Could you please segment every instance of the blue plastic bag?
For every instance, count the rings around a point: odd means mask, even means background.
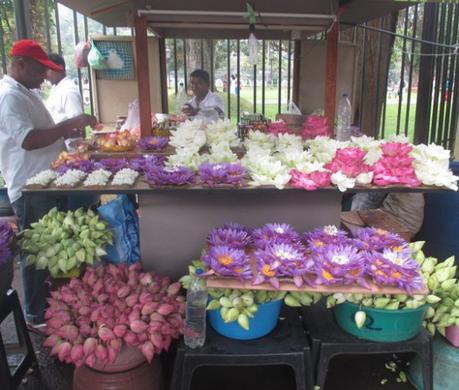
[[[140,260],[139,229],[139,223],[137,214],[133,205],[126,195],[118,195],[117,198],[99,207],[98,210],[100,215],[108,224],[113,236],[113,244],[106,248],[107,253],[106,260],[115,264],[119,264],[124,263],[131,264]]]

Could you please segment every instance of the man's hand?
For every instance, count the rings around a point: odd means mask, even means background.
[[[97,125],[98,121],[94,116],[86,114],[81,114],[65,121],[64,128],[64,133],[63,135],[65,139],[70,138],[76,138],[84,136],[84,128],[89,125],[93,128]]]
[[[196,116],[199,110],[198,108],[195,108],[188,103],[183,106],[182,111],[185,115],[190,116]]]

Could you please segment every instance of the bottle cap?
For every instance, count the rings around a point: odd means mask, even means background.
[[[348,93],[344,93],[343,92],[342,97],[348,97],[349,96]]]

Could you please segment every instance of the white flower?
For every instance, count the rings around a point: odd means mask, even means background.
[[[408,137],[403,134],[397,134],[399,135],[393,134],[388,137],[388,141],[391,142],[409,143],[409,141]]]
[[[371,183],[373,179],[373,172],[368,172],[366,173],[360,173],[355,179],[356,183],[362,185],[367,185]]]
[[[245,166],[251,178],[249,184],[254,186],[269,185],[273,185],[279,189],[283,189],[290,180],[289,168],[283,164],[278,160],[269,157],[261,160],[255,159],[245,161]]]
[[[177,149],[175,154],[170,155],[167,159],[165,165],[171,168],[181,166],[185,166],[195,171],[197,170],[203,159],[198,152],[193,149]]]
[[[295,168],[299,165],[305,163],[309,163],[311,160],[311,155],[309,151],[304,151],[301,147],[301,150],[293,146],[290,146],[279,152],[274,155],[275,157],[279,159],[285,164],[291,168]]]
[[[287,149],[297,149],[302,151],[304,147],[304,143],[302,137],[293,134],[289,134],[285,133],[287,134],[279,134],[276,138],[276,147],[277,151],[282,152]]]
[[[132,169],[128,168],[124,168],[117,172],[114,177],[111,184],[114,185],[129,185],[129,186],[133,185],[139,174],[138,172]]]
[[[314,161],[325,163],[331,162],[335,156],[336,150],[343,146],[340,142],[330,138],[321,136],[307,141],[308,147],[309,145],[309,150],[312,156]]]
[[[381,142],[365,135],[357,137],[351,137],[352,142],[352,146],[356,146],[367,152],[367,153],[364,159],[365,163],[369,165],[373,165],[375,163],[380,159],[382,155]]]
[[[247,136],[244,142],[244,145],[247,151],[253,146],[258,146],[264,149],[267,149],[271,151],[274,150],[275,145],[276,141],[276,137],[271,134],[267,134],[257,130],[255,131],[250,131]]]
[[[332,174],[331,177],[331,182],[336,185],[341,192],[345,192],[347,189],[352,188],[355,186],[355,179],[349,177],[345,175],[340,171],[337,172]]]
[[[34,176],[26,181],[26,185],[35,185],[48,186],[51,182],[57,178],[57,173],[50,169],[49,169],[41,171]]]
[[[97,169],[89,174],[83,184],[83,186],[87,187],[88,186],[105,186],[108,182],[112,174],[110,171],[103,169]]]
[[[202,120],[194,120],[192,121],[186,121],[179,126],[176,131],[171,131],[171,135],[169,143],[176,148],[191,148],[199,150],[203,146],[206,144],[206,132],[202,128]]]
[[[73,169],[69,170],[65,173],[57,178],[54,183],[58,187],[73,187],[77,185],[79,183],[85,178],[87,174],[80,170]]]
[[[229,119],[219,120],[212,122],[207,125],[206,133],[207,137],[207,143],[210,145],[223,143],[227,143],[229,147],[236,147],[240,145],[240,140],[237,135],[237,126],[231,123]]]

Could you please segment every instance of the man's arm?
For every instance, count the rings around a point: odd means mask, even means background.
[[[75,138],[81,136],[82,130],[86,126],[94,127],[97,122],[96,118],[90,115],[82,114],[64,121],[48,129],[32,129],[23,140],[22,147],[26,150],[30,151],[48,146],[52,144],[62,137],[65,139],[70,138]]]

